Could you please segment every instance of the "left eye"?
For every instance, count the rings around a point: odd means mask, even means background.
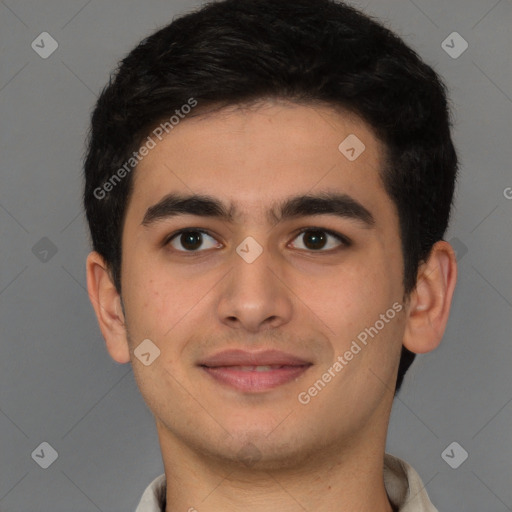
[[[217,247],[219,247],[219,243],[212,237],[203,231],[197,230],[188,230],[179,232],[172,236],[167,242],[180,252],[196,252],[204,243],[205,239],[208,239],[214,242],[208,242],[207,247],[203,247],[203,249],[207,249]],[[175,246],[179,244],[186,249],[184,251]]]
[[[296,248],[315,251],[332,249],[340,245],[349,245],[348,241],[341,235],[321,229],[310,229],[300,232],[296,239],[302,240],[302,247],[296,247]],[[329,244],[329,238],[334,239],[334,244],[331,240]]]

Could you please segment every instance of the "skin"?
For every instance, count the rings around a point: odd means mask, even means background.
[[[392,511],[383,483],[382,460],[402,343],[415,354],[431,351],[440,343],[447,321],[457,274],[454,250],[447,242],[438,242],[419,270],[417,287],[404,302],[403,267],[397,211],[379,178],[385,148],[361,119],[328,107],[268,101],[185,119],[144,158],[136,170],[122,236],[122,305],[103,258],[93,251],[87,258],[87,285],[110,356],[119,363],[131,362],[140,391],[155,417],[167,481],[167,511],[190,510],[224,511]],[[303,357],[314,364],[297,379],[264,393],[243,393],[217,383],[196,364],[199,360],[226,348],[259,349],[275,348]],[[349,195],[371,212],[376,222],[370,227],[357,220],[330,215],[309,216],[272,223],[266,213],[275,203],[289,196],[330,190]],[[238,208],[233,222],[192,215],[171,216],[144,227],[141,223],[147,210],[170,192],[209,194]],[[308,390],[349,347],[359,333],[376,322],[396,301],[404,307],[306,406],[298,402],[298,393]],[[165,247],[161,242],[181,228],[201,228],[210,232],[199,252],[187,255],[179,237]],[[304,228],[324,228],[343,234],[353,242],[347,246],[330,237],[325,248],[311,250],[306,236],[296,233]],[[350,134],[356,134],[367,148],[353,163],[340,153],[337,146]],[[147,337],[160,349],[160,356],[147,367],[134,356],[134,349]],[[236,247],[249,235],[264,249],[261,255],[250,265],[237,254]],[[251,453],[258,460],[244,461],[243,453]]]

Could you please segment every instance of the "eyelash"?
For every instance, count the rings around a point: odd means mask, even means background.
[[[298,249],[300,250],[315,253],[330,253],[339,250],[340,247],[349,247],[352,243],[350,239],[343,235],[334,231],[320,227],[309,227],[301,230],[293,236],[293,241],[294,240],[305,233],[317,231],[326,234],[335,238],[340,242],[340,246],[333,249],[325,250],[320,249],[318,250]],[[192,228],[184,228],[177,231],[166,237],[162,245],[165,246],[169,245],[174,239],[185,233],[200,233],[215,239],[215,237],[206,230],[199,228]],[[207,251],[205,250],[198,250],[194,251],[184,250],[179,250],[175,249],[175,252],[193,255],[200,253]]]

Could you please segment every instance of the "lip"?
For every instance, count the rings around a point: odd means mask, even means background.
[[[254,352],[237,349],[232,349],[219,352],[207,358],[199,363],[200,366],[214,367],[235,366],[259,366],[276,365],[299,366],[312,364],[310,362],[291,354],[275,350],[267,350]]]
[[[300,377],[313,364],[292,354],[274,350],[269,350],[257,352],[251,352],[240,350],[227,350],[218,353],[201,362],[199,366],[211,377],[220,383],[243,392],[263,392],[285,384]],[[275,367],[264,371],[256,370],[256,366],[270,366]]]

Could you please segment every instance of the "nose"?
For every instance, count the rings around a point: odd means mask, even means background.
[[[219,321],[232,328],[244,329],[252,333],[267,329],[279,327],[289,322],[293,314],[292,292],[286,285],[275,259],[273,259],[269,251],[264,250],[258,258],[250,263],[234,252],[233,256],[233,269],[223,281],[217,308]]]

